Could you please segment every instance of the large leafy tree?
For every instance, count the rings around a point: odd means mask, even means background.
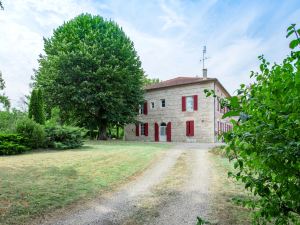
[[[134,121],[138,106],[142,102],[143,94],[142,88],[143,84],[144,73],[141,67],[141,63],[134,48],[133,42],[129,39],[123,31],[115,22],[105,20],[99,16],[93,16],[89,14],[82,14],[67,22],[55,29],[52,37],[44,40],[44,46],[45,54],[40,56],[39,63],[39,67],[34,78],[36,86],[42,88],[44,92],[45,100],[48,109],[55,106],[59,107],[61,111],[61,115],[63,120],[72,122],[92,129],[99,128],[99,139],[106,139],[106,129],[109,125],[116,124],[120,125],[132,122]]]

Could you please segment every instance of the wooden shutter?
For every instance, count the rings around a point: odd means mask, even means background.
[[[147,115],[148,111],[148,106],[147,101],[145,101],[143,106],[144,108],[144,115]]]
[[[154,126],[155,133],[154,131],[155,141],[158,142],[159,140],[159,126],[156,122],[155,124],[155,128]]]
[[[136,136],[139,136],[139,124],[137,122],[136,127]]]
[[[196,95],[193,96],[194,104],[194,111],[197,111],[198,109],[198,96]]]
[[[171,142],[171,123],[170,121],[167,125],[166,129],[167,137],[167,141],[170,142]]]
[[[144,126],[145,132],[145,136],[148,136],[148,123],[145,123]]]
[[[190,136],[194,136],[194,121],[190,121]]]
[[[184,96],[182,96],[182,111],[186,111],[186,97]]]
[[[189,136],[190,132],[190,130],[189,121],[186,121],[186,136]]]
[[[220,122],[218,120],[217,123],[218,129],[217,130],[219,135],[220,133]]]
[[[219,105],[220,107],[219,100],[217,100],[217,110],[219,113],[219,107],[220,109]]]

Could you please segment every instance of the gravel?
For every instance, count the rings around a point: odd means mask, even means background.
[[[166,204],[163,208],[159,209],[159,215],[150,222],[149,225],[168,225],[197,224],[197,215],[204,219],[208,218],[211,212],[209,204],[211,197],[211,188],[210,188],[212,176],[211,171],[211,165],[208,156],[208,148],[215,146],[211,144],[183,143],[179,143],[170,150],[155,164],[136,179],[123,187],[118,191],[107,196],[100,200],[94,201],[84,209],[73,211],[62,217],[46,221],[42,224],[49,225],[49,224],[62,225],[114,225],[121,224],[124,219],[131,217],[137,209],[138,202],[150,196],[151,190],[163,180],[168,174],[182,153],[185,152],[188,154],[190,161],[189,163],[192,168],[192,172],[190,174],[176,197]]]
[[[50,224],[61,225],[90,225],[94,224],[113,225],[119,224],[122,219],[130,216],[136,205],[139,199],[148,194],[153,186],[157,184],[161,181],[176,162],[178,158],[184,151],[184,144],[178,144],[170,150],[156,163],[134,181],[129,183],[115,193],[111,194],[105,198],[91,203],[86,209],[73,212],[71,212],[65,216],[55,220],[51,219],[42,223],[46,225]]]

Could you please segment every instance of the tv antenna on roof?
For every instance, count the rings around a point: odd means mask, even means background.
[[[202,62],[203,66],[203,69],[205,69],[205,60],[209,59],[209,57],[205,57],[206,51],[206,46],[203,46],[203,56],[201,60],[199,61]]]
[[[203,70],[202,68],[203,72],[203,78],[207,78],[207,69],[205,67],[205,62],[208,58],[209,60],[209,57],[205,57],[206,51],[206,46],[203,46],[203,55],[201,60],[199,61],[202,62],[203,66]]]

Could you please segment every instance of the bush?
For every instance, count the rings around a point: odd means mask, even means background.
[[[300,45],[300,38],[290,41],[291,54],[285,58],[281,64],[277,64],[271,65],[262,55],[259,58],[261,62],[260,71],[256,73],[252,72],[254,82],[248,86],[242,84],[237,91],[237,95],[221,101],[222,105],[231,109],[222,117],[239,116],[238,121],[232,120],[233,130],[222,135],[227,145],[226,150],[229,155],[233,155],[234,166],[238,171],[228,174],[245,183],[245,188],[251,191],[257,198],[248,199],[241,201],[244,205],[254,209],[254,219],[256,224],[300,224],[300,111],[300,52],[296,47]],[[300,35],[300,30],[296,30],[294,24],[288,28],[288,36],[298,32]],[[209,96],[216,93],[206,91]]]
[[[57,125],[53,126],[48,125],[45,128],[47,139],[47,145],[49,148],[62,149],[69,149],[81,147],[83,144],[83,138],[86,132],[84,129],[76,127],[68,126],[61,126]]]
[[[19,135],[15,134],[0,134],[0,155],[12,155],[19,154],[25,151],[29,150],[29,148],[25,146],[26,140],[25,138]]]
[[[16,130],[18,134],[26,138],[27,141],[26,146],[30,147],[30,148],[34,149],[45,146],[45,134],[44,127],[30,119],[26,118],[27,119],[23,119],[17,122],[17,125]]]

